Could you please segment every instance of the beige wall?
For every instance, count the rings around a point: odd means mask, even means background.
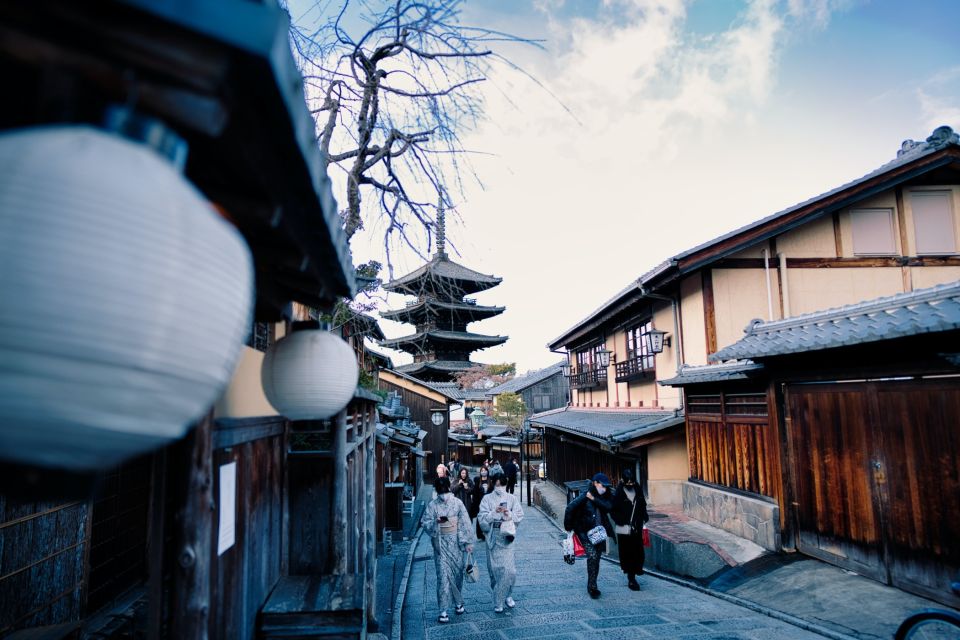
[[[790,288],[791,310],[794,316],[903,292],[903,277],[900,267],[875,267],[869,268],[795,269],[788,270],[788,283]]]
[[[684,363],[693,365],[706,364],[706,341],[704,317],[704,308],[702,296],[702,283],[700,273],[695,274],[681,281],[680,291],[681,299],[680,298],[683,339]]]
[[[261,367],[264,357],[263,353],[244,345],[240,360],[229,385],[222,396],[216,403],[214,409],[214,417],[233,417],[237,418],[246,417],[271,416],[278,414],[266,398],[262,389],[261,376]]]
[[[780,319],[780,308],[779,291],[776,268],[771,270],[770,277],[773,318],[768,318],[768,305],[766,276],[763,269],[713,269],[712,273],[718,348],[722,348],[735,342],[743,337],[745,328],[752,319],[759,318],[763,320]]]
[[[689,476],[685,434],[683,429],[677,434],[647,446],[648,464],[648,480],[687,480]]]
[[[782,253],[789,257],[821,257],[832,258],[837,257],[835,237],[832,216],[825,216],[781,235],[776,238],[776,248],[778,253]]]
[[[900,213],[896,205],[896,198],[894,190],[890,190],[859,202],[854,206],[841,211],[838,216],[841,235],[842,257],[855,257],[853,250],[852,224],[850,217],[850,209],[873,208],[887,208],[894,210],[894,224],[896,231],[894,235],[898,252],[903,255],[904,251],[900,241],[899,226],[899,219]],[[789,257],[801,257],[792,255]]]
[[[913,289],[930,287],[940,284],[955,282],[960,279],[960,267],[908,267],[912,281]]]

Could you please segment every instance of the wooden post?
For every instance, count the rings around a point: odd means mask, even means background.
[[[148,540],[148,587],[147,640],[160,640],[163,623],[163,600],[164,596],[163,581],[163,552],[165,533],[166,482],[167,449],[161,449],[152,456],[151,490],[150,495]]]
[[[365,549],[366,560],[365,565],[365,587],[367,604],[366,608],[368,625],[377,621],[376,600],[377,568],[376,529],[376,468],[375,463],[376,445],[375,408],[371,405],[365,413],[365,458],[366,474],[365,529],[366,542]]]
[[[332,543],[331,558],[332,562],[331,571],[332,575],[343,575],[347,574],[348,558],[348,529],[347,514],[348,494],[347,489],[348,475],[346,453],[347,438],[346,409],[335,416],[333,427],[333,461],[332,532],[331,539]]]
[[[211,413],[202,420],[193,431],[188,441],[189,463],[185,494],[179,512],[179,542],[175,580],[173,612],[172,637],[184,640],[205,640],[208,636],[211,578],[210,557],[213,552],[213,516],[214,506],[212,464],[212,432],[213,418]]]

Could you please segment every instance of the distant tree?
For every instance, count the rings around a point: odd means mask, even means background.
[[[515,363],[503,363],[494,365],[482,364],[477,364],[464,371],[454,374],[454,379],[462,389],[488,389],[503,383],[514,377],[516,367]]]
[[[521,396],[512,392],[507,392],[497,395],[495,403],[495,418],[501,423],[516,429],[520,429],[527,414],[527,408]]]

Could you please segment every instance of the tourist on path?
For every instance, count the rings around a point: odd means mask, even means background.
[[[469,476],[469,470],[465,467],[461,467],[451,485],[451,491],[466,507],[472,518],[474,514],[470,513],[473,502],[473,483]]]
[[[483,497],[492,490],[492,486],[487,468],[483,467],[474,481],[472,502],[469,508],[469,512],[472,519],[476,519],[478,517],[480,505]],[[485,538],[478,521],[475,522],[476,532],[478,540],[484,540]]]
[[[516,484],[519,470],[519,467],[515,459],[512,459],[507,462],[505,470],[507,478],[507,491],[513,495]]]
[[[437,578],[437,598],[440,611],[438,620],[441,624],[449,622],[448,612],[451,604],[455,605],[456,614],[463,614],[465,610],[462,592],[464,573],[464,551],[473,552],[474,536],[467,511],[462,502],[454,497],[450,490],[450,478],[440,477],[433,483],[437,496],[427,504],[421,523],[432,540]]]
[[[484,496],[480,504],[478,520],[481,529],[485,534],[488,548],[487,563],[494,603],[494,611],[501,614],[504,610],[504,605],[512,609],[516,604],[511,595],[516,579],[516,568],[513,539],[516,534],[516,528],[523,519],[523,511],[518,498],[506,492],[506,479],[503,474],[491,475],[493,491]]]
[[[564,528],[568,531],[574,531],[586,551],[587,577],[587,590],[591,598],[599,598],[601,593],[597,586],[601,554],[606,551],[606,542],[592,543],[588,536],[588,532],[598,526],[602,526],[608,535],[612,535],[606,515],[611,509],[610,492],[610,480],[604,473],[598,473],[593,476],[591,485],[587,491],[575,499],[567,506],[564,517]]]
[[[500,475],[504,474],[504,470],[499,461],[494,460],[492,464],[489,469],[491,477],[499,474]]]
[[[617,539],[621,569],[627,576],[629,589],[634,590],[640,589],[635,576],[643,574],[645,555],[642,532],[643,524],[649,520],[646,503],[641,489],[635,481],[633,469],[625,469],[621,475],[621,480],[612,499],[611,517],[616,525],[614,529]]]

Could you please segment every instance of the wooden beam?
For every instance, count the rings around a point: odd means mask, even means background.
[[[711,269],[705,269],[701,272],[702,280],[702,289],[704,313],[707,355],[717,352],[717,335],[715,305]]]
[[[835,246],[836,258],[842,258],[844,255],[843,250],[841,226],[839,216],[839,212],[835,211],[832,215],[834,239],[835,241]]]
[[[342,410],[334,419],[333,449],[334,455],[332,498],[331,565],[331,573],[335,575],[343,575],[347,573],[348,554],[347,515],[348,490],[347,461],[347,437],[346,410]]]

